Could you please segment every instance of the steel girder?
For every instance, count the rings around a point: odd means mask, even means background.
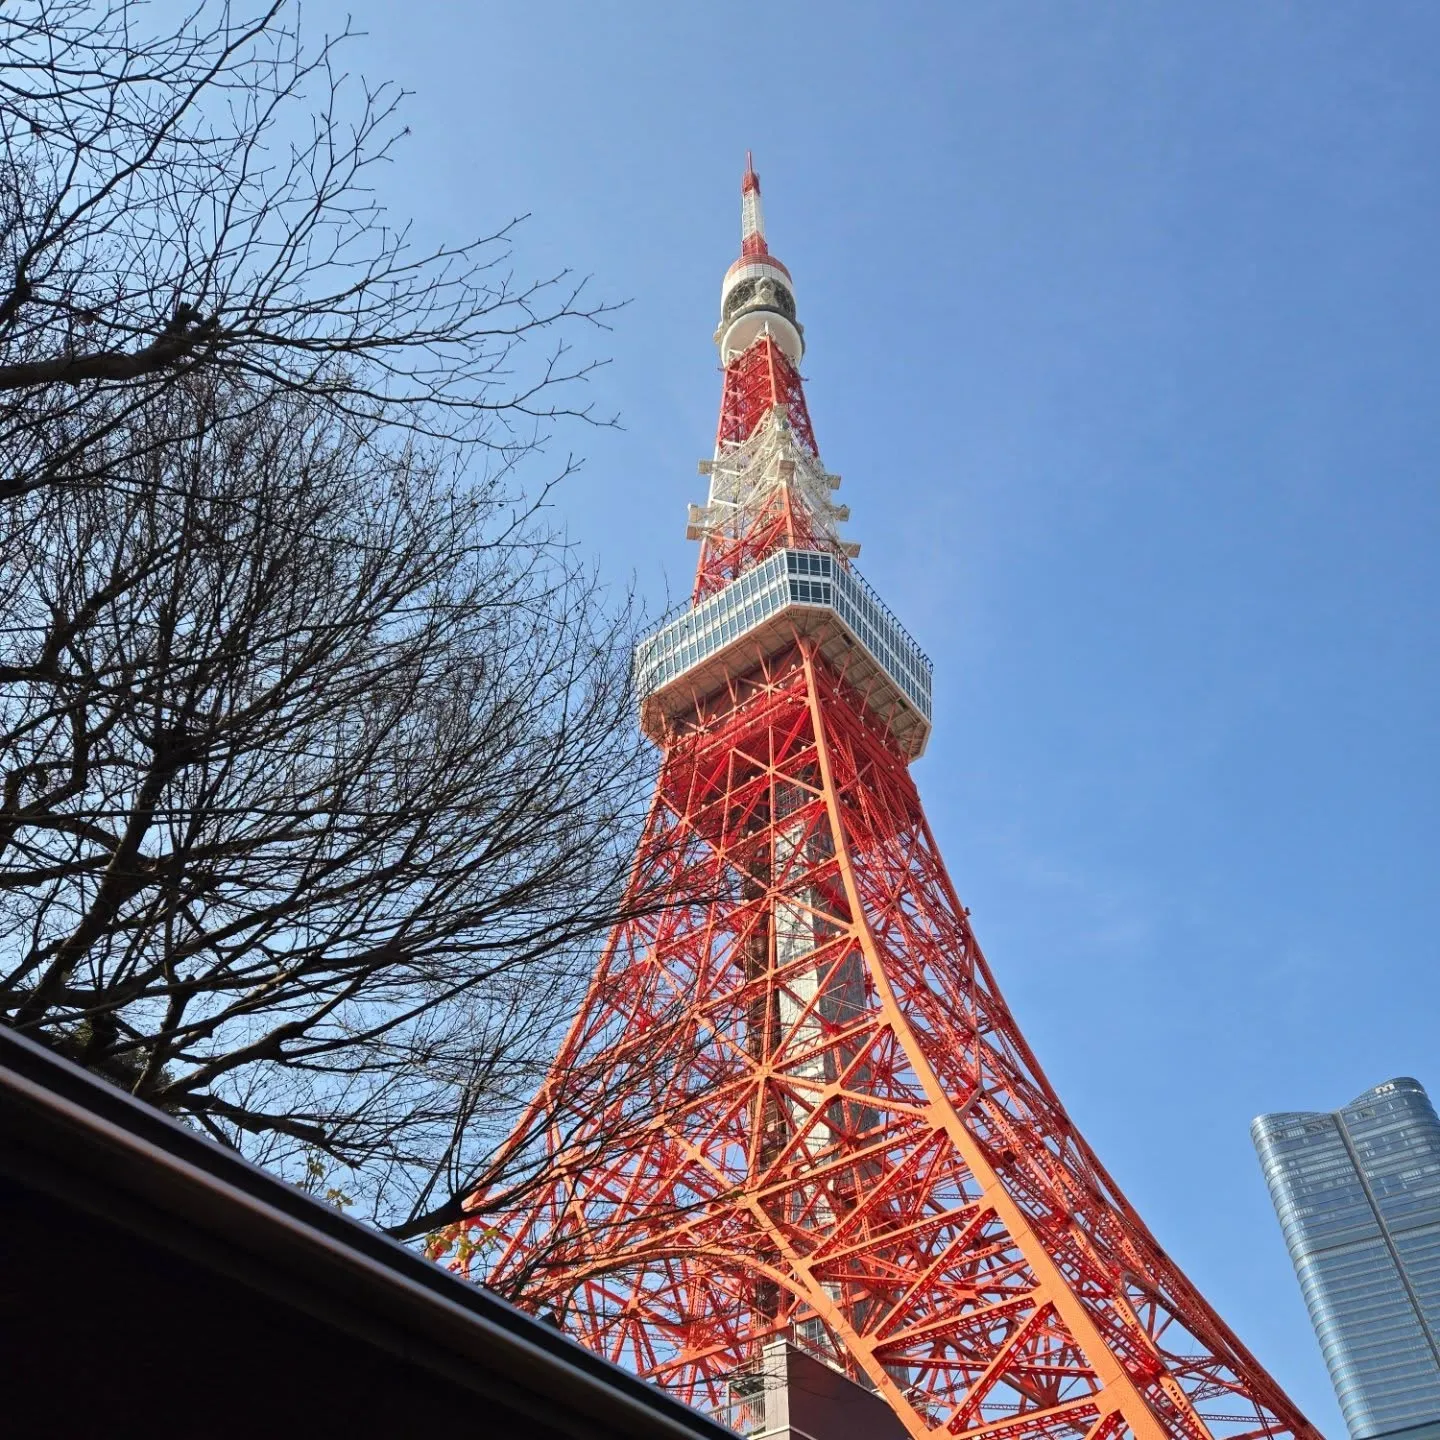
[[[767,1338],[791,1337],[883,1395],[915,1436],[944,1432],[976,1440],[1189,1440],[1319,1436],[1159,1246],[1077,1131],[1016,1027],[947,876],[906,764],[856,692],[801,638],[732,681],[669,746],[632,883],[632,897],[659,897],[616,931],[543,1095],[547,1180],[537,1197],[496,1215],[479,1195],[470,1270],[501,1284],[525,1277],[526,1298],[595,1350],[705,1408],[725,1405],[727,1377],[753,1363]],[[567,1093],[568,1076],[595,1076],[597,1060],[613,1082],[608,1095]]]

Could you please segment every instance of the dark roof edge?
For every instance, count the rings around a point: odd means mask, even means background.
[[[493,1293],[466,1282],[364,1224],[315,1199],[112,1085],[0,1024],[0,1132],[54,1158],[85,1183],[93,1207],[96,1183],[117,1185],[149,1206],[173,1207],[178,1225],[215,1229],[242,1208],[250,1232],[315,1270],[343,1279],[349,1305],[380,1305],[374,1312],[399,1327],[403,1315],[405,1341],[400,1347],[413,1362],[422,1333],[461,1361],[541,1381],[568,1409],[637,1435],[733,1440],[735,1433],[512,1306]]]

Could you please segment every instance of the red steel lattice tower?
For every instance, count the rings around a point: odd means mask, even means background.
[[[742,253],[724,279],[718,332],[725,390],[706,504],[691,507],[689,535],[702,547],[691,606],[642,645],[636,659],[644,728],[664,750],[660,778],[631,883],[634,896],[663,896],[617,928],[536,1108],[547,1150],[544,1187],[510,1208],[482,1194],[462,1248],[471,1272],[513,1285],[590,1347],[706,1408],[722,1408],[766,1341],[786,1337],[884,1397],[913,1436],[944,1432],[971,1440],[1189,1440],[1319,1436],[1161,1248],[1078,1132],[1015,1025],[943,866],[909,771],[931,729],[930,663],[859,574],[815,441],[798,369],[804,346],[789,273],[766,247],[757,175],[746,164]],[[609,1081],[570,1096],[571,1077],[599,1070]]]

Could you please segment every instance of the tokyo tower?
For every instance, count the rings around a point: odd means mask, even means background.
[[[1245,1440],[1320,1437],[1162,1249],[1076,1129],[1008,1011],[942,863],[910,772],[931,730],[931,663],[853,565],[859,548],[839,534],[849,514],[820,458],[798,369],[805,346],[789,270],[768,251],[757,175],[749,164],[742,182],[742,249],[723,280],[718,343],[725,381],[706,504],[690,506],[688,534],[701,548],[690,605],[640,646],[635,662],[643,726],[664,757],[631,880],[632,916],[616,928],[531,1119],[546,1151],[543,1187],[512,1206],[480,1194],[463,1248],[471,1273],[513,1287],[585,1344],[705,1409],[723,1406],[767,1342],[788,1339],[885,1400],[910,1435],[950,1434],[970,1440]],[[594,1076],[584,1095],[571,1093],[575,1074]]]

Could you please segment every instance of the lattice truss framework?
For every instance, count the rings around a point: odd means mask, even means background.
[[[840,540],[835,527],[848,517],[848,508],[834,504],[829,493],[839,485],[839,477],[826,473],[819,459],[799,374],[772,337],[763,335],[727,368],[720,426],[714,460],[702,462],[702,470],[712,476],[708,505],[691,509],[689,535],[702,541],[693,599],[695,603],[723,587],[778,547],[824,548],[853,559],[860,546]]]
[[[971,1437],[1317,1436],[1154,1241],[1076,1131],[1017,1030],[945,873],[908,770],[838,676],[796,645],[732,686],[712,716],[669,750],[635,882],[692,899],[623,926],[613,938],[569,1045],[577,1055],[608,1049],[624,1071],[627,1045],[644,1046],[652,1061],[648,1092],[617,1092],[615,1108],[657,1118],[609,1153],[597,1136],[627,1132],[624,1114],[555,1105],[554,1179],[539,1201],[491,1226],[484,1255],[495,1281],[528,1267],[528,1297],[595,1350],[705,1407],[725,1404],[725,1380],[774,1335],[796,1338],[882,1393],[916,1436],[940,1430]],[[653,1034],[670,1026],[669,1064],[653,1064]]]
[[[520,1206],[477,1194],[461,1263],[553,1316],[591,1348],[705,1408],[724,1408],[730,1380],[779,1335],[800,1343],[884,1396],[914,1436],[945,1432],[975,1440],[1247,1440],[1320,1437],[1158,1245],[1074,1127],[1016,1027],[949,880],[900,749],[862,693],[797,634],[737,658],[724,685],[669,735],[658,786],[631,880],[631,918],[612,934],[586,1001],[520,1135],[542,1134],[546,1182]],[[766,333],[729,363],[709,504],[690,518],[702,546],[696,596],[723,584],[781,544],[840,543],[797,372]]]

